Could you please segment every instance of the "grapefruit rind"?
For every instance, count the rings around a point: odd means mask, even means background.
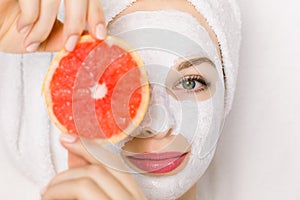
[[[112,45],[113,44],[117,45],[126,51],[129,52],[136,62],[141,74],[142,80],[141,79],[142,84],[144,80],[146,83],[141,86],[142,99],[141,100],[140,105],[136,113],[136,115],[128,127],[122,132],[109,138],[99,139],[101,138],[92,139],[97,143],[103,145],[108,144],[115,143],[129,136],[137,127],[142,121],[147,110],[148,105],[150,97],[150,88],[148,82],[148,76],[142,60],[138,53],[133,50],[135,49],[122,40],[118,38],[111,36],[107,36],[106,40],[113,41]],[[44,95],[49,117],[50,119],[60,131],[64,134],[70,134],[66,127],[61,124],[55,115],[53,111],[53,104],[51,95],[50,84],[53,76],[58,66],[61,59],[70,53],[63,49],[55,55],[52,61],[44,79],[44,82],[42,88],[42,94]],[[79,43],[92,42],[97,41],[89,35],[85,35],[80,38]]]

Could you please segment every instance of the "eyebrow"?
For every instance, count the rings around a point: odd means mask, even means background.
[[[201,65],[199,64],[206,63],[204,62],[211,64],[215,69],[215,65],[209,58],[205,57],[196,57],[198,58],[193,58],[182,62],[177,66],[177,70],[179,71],[196,65]]]

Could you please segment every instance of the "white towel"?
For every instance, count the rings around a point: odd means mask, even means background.
[[[51,53],[19,55],[4,54],[0,53],[1,66],[0,83],[0,132],[1,140],[9,152],[11,159],[21,171],[41,188],[45,186],[57,172],[67,169],[67,152],[60,145],[58,141],[59,132],[55,126],[49,121],[43,97],[41,95],[41,88],[43,79],[47,69],[53,56]],[[241,37],[240,32],[241,25],[239,9],[234,0],[189,0],[205,18],[216,34],[221,48],[224,67],[226,90],[226,115],[228,114],[232,104],[235,88],[238,64],[239,59],[238,55]],[[102,5],[106,16],[106,23],[112,20],[115,16],[134,2],[134,0],[101,0]],[[63,9],[61,9],[59,15],[60,19],[63,19]]]
[[[12,55],[4,54],[0,54],[1,65],[0,84],[0,94],[1,98],[0,109],[0,128],[1,140],[8,150],[10,157],[19,169],[27,176],[41,187],[45,186],[59,168],[55,164],[53,155],[56,152],[57,159],[64,158],[65,161],[67,154],[58,143],[53,141],[58,139],[59,134],[56,128],[50,123],[43,98],[41,94],[41,90],[43,79],[52,58],[52,54],[45,54]],[[61,162],[61,164],[65,163],[66,168],[66,162]]]

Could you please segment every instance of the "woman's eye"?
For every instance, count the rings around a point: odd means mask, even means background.
[[[186,76],[188,77],[184,77],[180,80],[179,80],[175,86],[175,89],[181,89],[189,91],[192,91],[196,92],[201,91],[207,88],[208,85],[202,77],[198,76]]]
[[[198,83],[194,80],[185,80],[181,83],[183,88],[189,90],[190,90],[194,89],[197,84]]]

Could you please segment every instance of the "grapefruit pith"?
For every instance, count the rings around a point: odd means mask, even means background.
[[[83,36],[75,48],[73,52],[67,52],[63,50],[56,55],[51,64],[44,81],[43,90],[50,118],[62,133],[77,134],[85,138],[92,139],[98,139],[103,142],[116,142],[128,136],[138,125],[142,120],[146,112],[149,100],[150,93],[147,75],[141,59],[137,53],[133,51],[131,47],[123,41],[117,38],[109,36],[104,41],[96,41],[90,36]]]

